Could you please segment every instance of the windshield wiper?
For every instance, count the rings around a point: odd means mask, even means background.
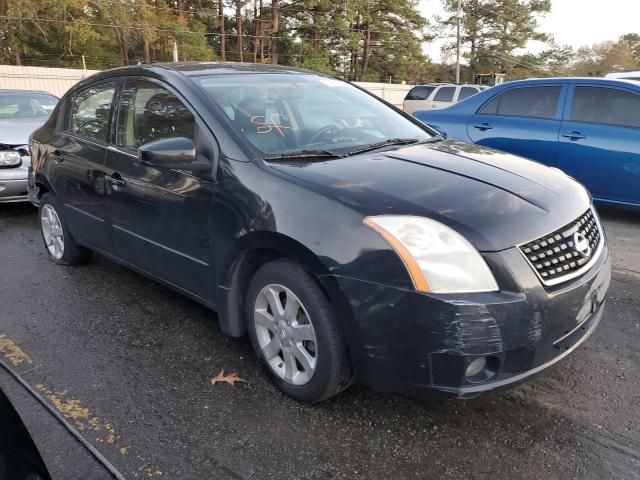
[[[404,145],[413,144],[418,142],[421,140],[414,138],[393,138],[387,140],[367,145],[355,150],[349,152],[348,155],[354,155],[371,151],[387,146],[398,145]]]
[[[306,149],[301,151],[288,152],[280,154],[267,156],[263,157],[264,160],[271,161],[295,159],[309,159],[316,158],[320,159],[327,158],[343,158],[346,156],[329,150],[316,149],[312,150]]]

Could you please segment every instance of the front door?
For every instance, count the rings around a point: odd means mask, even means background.
[[[66,222],[74,239],[80,243],[102,250],[109,250],[111,241],[108,224],[108,204],[103,167],[110,133],[113,101],[119,82],[106,82],[88,86],[78,91],[70,101],[68,123],[50,155],[57,164],[55,177],[51,179],[55,192],[63,206]]]
[[[470,139],[475,143],[529,158],[551,166],[555,164],[557,145],[561,119],[563,87],[558,84],[532,87],[515,87],[499,93],[482,106],[469,120],[467,130]]]
[[[569,108],[562,124],[558,154],[558,167],[584,184],[597,199],[640,204],[640,93],[630,89],[583,84],[575,86],[568,100]]]
[[[204,137],[209,133],[199,127],[191,111],[176,95],[163,86],[147,80],[126,79],[122,92],[114,145],[110,146],[105,163],[111,208],[112,231],[115,256],[180,288],[204,298],[211,298],[215,291],[213,284],[212,251],[212,215],[213,185],[212,174],[203,175],[161,167],[153,167],[143,164],[138,158],[137,151],[140,146],[162,138],[183,137],[191,139],[198,145],[198,136]]]

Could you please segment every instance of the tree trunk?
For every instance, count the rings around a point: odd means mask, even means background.
[[[264,25],[264,21],[262,13],[263,11],[263,1],[259,0],[259,8],[260,16],[259,14],[260,22],[260,53],[261,63],[264,64],[264,32],[265,30]]]
[[[219,0],[218,5],[219,17],[219,21],[220,27],[219,25],[220,35],[220,55],[221,61],[226,61],[226,57],[225,34],[225,23],[224,8],[224,4],[223,0]]]
[[[257,63],[258,47],[259,42],[258,33],[259,26],[258,15],[258,0],[254,0],[253,33],[253,63]]]
[[[272,0],[272,22],[273,26],[272,51],[271,58],[272,56],[272,64],[278,64],[279,59],[278,56],[278,39],[277,39],[279,32],[279,10],[280,4],[279,0]]]
[[[365,25],[365,32],[363,50],[363,54],[361,74],[361,78],[363,79],[368,67],[371,35],[371,25],[368,20]]]
[[[184,17],[185,1],[183,0],[177,0],[176,3],[178,18],[181,24],[185,23],[184,22]]]
[[[236,0],[236,35],[239,59],[240,62],[243,62],[243,46],[242,25],[242,10],[241,12],[242,4],[242,0]]]
[[[143,45],[144,63],[149,64],[147,63],[151,63],[150,47],[150,43],[148,39],[144,37],[143,41]]]

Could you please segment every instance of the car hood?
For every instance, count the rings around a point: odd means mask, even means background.
[[[29,137],[33,131],[41,126],[46,122],[47,118],[18,118],[16,119],[4,119],[0,120],[0,144],[11,145],[27,145]]]
[[[425,216],[446,224],[466,237],[479,251],[498,251],[524,243],[565,225],[576,219],[590,207],[590,197],[584,188],[560,171],[519,157],[482,147],[450,141],[427,144],[321,162],[272,163],[274,168],[304,181],[309,187],[358,211],[363,215],[400,214]]]

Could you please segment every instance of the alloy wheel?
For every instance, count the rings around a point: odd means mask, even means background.
[[[309,382],[315,373],[317,362],[317,343],[315,331],[305,307],[292,291],[282,285],[276,284],[270,284],[263,287],[258,294],[255,302],[253,319],[258,343],[269,366],[276,375],[288,383],[295,385],[303,385]]]
[[[45,243],[49,252],[54,259],[59,260],[64,256],[64,235],[62,225],[59,217],[54,207],[50,204],[46,204],[42,207],[41,214],[41,227]]]

